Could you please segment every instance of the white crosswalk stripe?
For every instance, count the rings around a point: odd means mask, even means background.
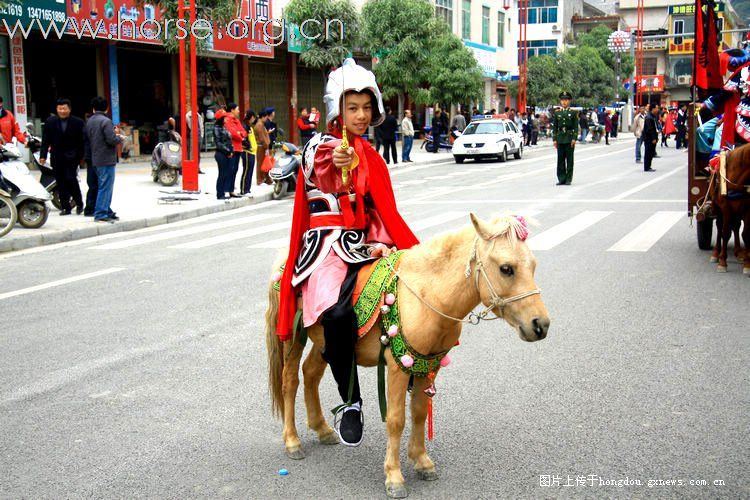
[[[685,211],[660,211],[654,214],[607,250],[613,252],[646,252],[674,226],[677,222],[685,217]]]
[[[553,248],[598,222],[614,212],[609,211],[585,211],[529,239],[528,244],[532,250],[548,250]]]
[[[195,226],[173,231],[167,231],[151,235],[128,239],[102,245],[91,247],[90,248],[96,250],[104,250],[123,249],[155,242],[203,233],[213,231],[219,229],[224,229],[250,223],[258,222],[282,216],[284,214],[274,213],[272,214],[258,214],[251,216],[233,219],[214,223]]]
[[[443,224],[457,219],[464,218],[468,219],[468,212],[452,212],[446,212],[419,220],[412,224],[410,224],[411,229],[416,232]]]
[[[204,239],[171,246],[168,248],[183,249],[198,249],[220,244],[234,241],[276,231],[289,229],[292,223],[288,221],[286,222],[278,223],[226,234]]]

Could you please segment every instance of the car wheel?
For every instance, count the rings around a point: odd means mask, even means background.
[[[455,162],[459,164],[463,163],[465,159],[463,156],[458,155],[454,155]]]
[[[500,162],[504,162],[503,163],[507,161],[507,147],[503,147],[503,150],[499,157]]]
[[[522,159],[523,151],[523,145],[519,145],[519,147],[515,153],[514,154],[514,158],[519,160]]]

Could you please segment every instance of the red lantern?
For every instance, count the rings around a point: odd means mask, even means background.
[[[504,0],[503,5],[504,10],[509,10],[511,6],[511,0]]]

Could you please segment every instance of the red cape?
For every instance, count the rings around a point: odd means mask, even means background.
[[[410,248],[419,242],[416,237],[398,212],[388,169],[383,159],[368,142],[357,136],[352,136],[350,143],[361,160],[356,170],[358,175],[366,175],[369,182],[369,192],[378,213],[397,248],[402,249]],[[302,167],[300,167],[295,195],[294,208],[288,256],[280,284],[280,300],[276,332],[282,342],[291,339],[294,319],[297,309],[297,292],[291,283],[295,263],[300,250],[304,233],[309,229],[310,216]],[[360,200],[358,195],[358,208],[363,206],[364,200]],[[340,138],[340,133],[335,131],[331,134]]]

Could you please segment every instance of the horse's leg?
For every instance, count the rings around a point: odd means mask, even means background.
[[[305,457],[297,431],[295,421],[295,403],[299,382],[299,366],[304,348],[298,341],[293,339],[282,344],[283,354],[286,358],[283,369],[282,378],[282,393],[284,401],[284,427],[282,436],[285,444],[287,456],[292,459],[302,459]]]
[[[719,260],[717,268],[717,272],[727,272],[727,264],[728,242],[732,232],[732,218],[730,213],[724,213],[722,219],[721,239],[722,239],[719,255]]]
[[[716,243],[713,249],[712,254],[710,258],[710,263],[717,263],[719,255],[721,243],[722,223],[721,215],[719,213],[715,219],[716,227],[716,232],[717,234],[716,239]]]
[[[438,478],[433,462],[427,453],[425,443],[425,424],[428,411],[429,397],[423,392],[429,385],[429,380],[425,377],[415,378],[411,398],[412,429],[408,446],[408,457],[415,465],[418,478],[424,480],[434,480]]]
[[[740,235],[741,217],[734,226],[733,230],[734,238],[735,243],[734,254],[738,262],[742,264],[744,260],[744,253],[741,239]]]
[[[317,345],[313,345],[313,347],[305,359],[302,369],[304,377],[304,392],[308,427],[317,433],[322,444],[339,444],[339,439],[335,432],[326,421],[320,402],[319,391],[319,384],[324,374],[327,365]]]
[[[745,246],[745,253],[743,263],[743,273],[749,277],[750,277],[750,202],[748,202],[748,206],[745,210],[744,223],[744,227],[742,232],[742,236]]]
[[[386,493],[391,498],[405,498],[407,494],[404,478],[401,471],[400,456],[400,441],[405,424],[405,400],[409,378],[409,376],[403,372],[392,358],[389,358],[388,371],[387,396],[388,407],[386,424],[388,436],[388,441],[384,465]]]

